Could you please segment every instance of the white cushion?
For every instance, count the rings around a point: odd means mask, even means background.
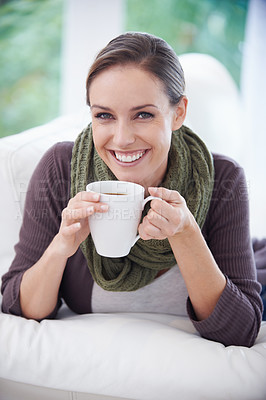
[[[266,369],[266,324],[263,325],[256,343],[252,348],[231,346],[226,348],[221,344],[203,339],[196,333],[189,319],[167,315],[145,314],[110,314],[70,315],[58,320],[37,322],[17,317],[0,314],[0,361],[0,376],[5,379],[64,390],[98,394],[135,399],[166,400],[223,399],[266,399],[265,373]]]

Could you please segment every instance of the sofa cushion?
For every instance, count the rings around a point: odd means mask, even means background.
[[[40,323],[15,316],[0,314],[0,341],[6,345],[0,347],[0,360],[6,360],[0,364],[0,374],[2,378],[50,388],[113,396],[132,399],[169,400],[203,399],[207,400],[220,399],[266,399],[265,371],[266,367],[266,324],[263,325],[255,345],[251,348],[232,346],[226,348],[221,344],[203,339],[196,332],[188,318],[157,314],[106,314],[74,315],[63,308],[58,320],[45,320]]]

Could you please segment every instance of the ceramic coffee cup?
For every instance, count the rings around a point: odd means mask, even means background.
[[[131,248],[136,242],[140,238],[137,234],[137,230],[141,219],[142,212],[146,203],[153,199],[158,199],[158,197],[149,196],[144,200],[144,187],[136,183],[121,181],[97,181],[87,185],[86,190],[100,193],[100,201],[109,205],[109,210],[105,213],[95,213],[89,217],[89,224],[92,237],[97,253],[102,256],[111,257],[122,257],[128,255]]]

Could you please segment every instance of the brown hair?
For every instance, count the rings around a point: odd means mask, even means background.
[[[159,78],[164,86],[171,105],[177,104],[183,95],[185,87],[184,73],[178,58],[174,51],[166,41],[151,34],[135,32],[129,32],[121,35],[113,39],[99,52],[89,71],[86,84],[87,96],[87,104],[90,105],[89,94],[90,84],[97,75],[104,70],[112,66],[119,65],[133,64]]]

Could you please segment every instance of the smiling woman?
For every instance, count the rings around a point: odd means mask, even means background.
[[[158,312],[180,315],[186,313],[202,337],[229,345],[252,346],[257,336],[262,316],[262,303],[260,298],[249,231],[247,189],[243,170],[236,162],[221,155],[212,155],[199,137],[183,124],[188,101],[183,92],[185,85],[182,68],[172,48],[160,38],[144,33],[133,32],[121,35],[111,41],[98,55],[89,72],[87,83],[87,101],[92,113],[92,121],[80,134],[75,141],[56,144],[44,156],[35,170],[28,191],[22,228],[15,258],[8,272],[3,276],[3,311],[39,320],[56,316],[62,297],[68,306],[77,313],[88,313],[97,311]],[[145,189],[145,196],[151,195],[155,197],[144,211],[138,230],[141,238],[131,249],[128,255],[120,258],[102,257],[97,253],[90,233],[89,218],[93,213],[106,213],[109,205],[102,203],[100,194],[85,191],[87,183],[104,180],[122,180],[141,184]],[[64,186],[65,193],[55,193],[57,181],[70,182],[70,187]],[[41,198],[37,195],[40,181],[44,183],[46,196]],[[31,210],[48,209],[47,214],[37,218]]]
[[[108,46],[99,53],[89,72],[87,80],[87,103],[91,106],[92,114],[92,123],[95,147],[101,157],[113,172],[117,179],[137,182],[145,187],[147,196],[149,186],[159,186],[166,172],[172,132],[181,127],[186,114],[187,99],[183,96],[185,84],[183,71],[178,59],[167,43],[160,39],[152,41],[145,40],[144,34],[142,40],[134,34],[128,34],[110,42]],[[122,42],[126,36],[127,46]]]
[[[166,172],[172,132],[180,128],[185,117],[187,99],[183,96],[175,106],[171,105],[164,86],[160,80],[134,64],[123,66],[112,66],[97,75],[94,74],[94,78],[89,87],[89,100],[92,112],[92,125],[95,148],[102,159],[113,172],[117,179],[136,182],[145,187],[147,195],[149,186],[159,186]],[[123,96],[126,92],[129,96]]]

